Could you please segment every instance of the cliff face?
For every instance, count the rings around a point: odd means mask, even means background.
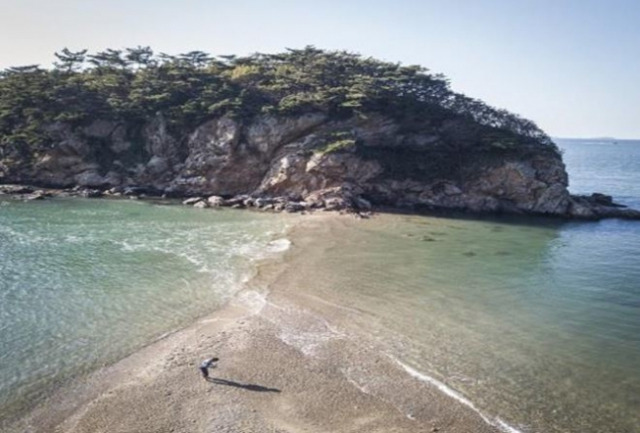
[[[530,142],[513,147],[501,142],[478,146],[468,125],[453,121],[433,127],[427,124],[409,125],[378,115],[365,118],[330,119],[321,112],[291,117],[258,116],[245,124],[226,116],[212,119],[187,134],[176,136],[169,132],[163,116],[159,114],[145,124],[135,126],[98,119],[87,126],[75,128],[63,123],[50,124],[47,129],[56,142],[56,146],[25,161],[0,159],[0,181],[67,187],[75,186],[105,188],[133,185],[148,187],[167,194],[183,196],[220,196],[285,197],[303,207],[347,208],[366,209],[373,205],[419,209],[454,209],[478,212],[502,212],[584,217],[613,216],[607,214],[607,206],[597,206],[589,200],[572,198],[567,190],[567,173],[557,149]]]

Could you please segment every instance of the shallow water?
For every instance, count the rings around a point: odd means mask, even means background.
[[[286,217],[230,210],[206,211],[178,206],[166,206],[139,201],[62,199],[25,203],[8,198],[0,202],[0,415],[7,415],[38,401],[59,383],[117,359],[164,333],[185,325],[227,301],[255,271],[255,262],[286,250]]]
[[[323,241],[329,251],[304,270],[311,294],[340,305],[354,307],[345,323],[358,341],[366,335],[417,379],[440,385],[482,412],[488,421],[505,431],[542,432],[640,432],[640,221],[565,222],[541,218],[460,219],[386,215],[348,225],[335,224]],[[602,143],[563,143],[567,165],[572,177],[573,193],[604,192],[627,204],[640,204],[640,143],[624,143],[615,148]]]
[[[347,334],[361,341],[372,341],[414,377],[438,385],[477,408],[491,422],[506,431],[541,432],[640,432],[640,222],[611,220],[594,223],[573,223],[542,219],[463,219],[381,215],[370,220],[334,225],[314,242],[328,250],[312,262],[297,256],[296,271],[305,276],[304,292],[348,308]],[[114,360],[170,330],[181,326],[229,299],[255,270],[255,260],[286,249],[287,217],[228,210],[217,212],[125,201],[87,200],[55,200],[29,204],[8,200],[0,203],[0,409],[6,411],[73,375]],[[640,207],[640,142],[617,143],[561,142],[574,193],[604,192],[623,203]],[[328,339],[305,335],[316,343]]]
[[[592,224],[527,221],[482,221],[442,219],[423,217],[386,216],[336,229],[331,236],[341,241],[308,270],[315,294],[339,304],[356,306],[360,313],[350,317],[355,335],[366,335],[382,345],[390,356],[407,366],[446,384],[473,402],[490,419],[498,418],[523,431],[568,432],[640,432],[640,286],[640,254],[628,254],[637,247],[637,223],[614,221]],[[338,272],[346,262],[349,271]]]

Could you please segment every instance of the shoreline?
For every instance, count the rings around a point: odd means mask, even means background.
[[[511,431],[487,424],[483,415],[431,384],[416,379],[385,354],[347,337],[339,324],[349,307],[316,300],[296,288],[295,262],[304,256],[325,253],[313,248],[313,230],[330,230],[322,226],[347,218],[333,214],[317,214],[296,223],[290,230],[292,246],[282,259],[260,263],[255,277],[223,308],[197,320],[191,325],[158,339],[116,363],[101,369],[54,392],[52,396],[10,427],[8,432],[175,431],[263,431],[286,432],[317,431],[407,431],[488,432]],[[205,382],[199,375],[197,364],[207,356],[220,356],[219,368],[211,371],[212,376],[226,380],[225,384]],[[361,382],[362,376],[381,380],[378,385]]]
[[[71,197],[116,199],[121,198],[152,200],[150,201],[169,200],[202,209],[226,207],[238,209],[250,209],[264,212],[311,213],[318,211],[329,211],[352,214],[361,218],[368,218],[376,213],[404,214],[424,216],[462,218],[498,218],[503,217],[553,219],[559,221],[583,221],[590,222],[608,219],[617,219],[640,220],[640,210],[613,201],[613,196],[594,192],[590,195],[570,195],[578,210],[570,214],[535,212],[502,208],[490,209],[476,209],[472,207],[439,205],[435,203],[428,205],[415,204],[407,207],[389,206],[385,204],[377,204],[361,198],[352,203],[344,200],[334,200],[326,203],[318,200],[306,201],[285,196],[255,196],[248,194],[243,194],[227,197],[216,195],[183,195],[170,194],[153,188],[141,186],[120,186],[107,189],[76,186],[64,188],[51,186],[40,186],[28,184],[0,183],[0,196],[5,195],[25,201],[41,200],[58,197]]]

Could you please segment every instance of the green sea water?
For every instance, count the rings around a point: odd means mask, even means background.
[[[296,257],[296,271],[304,275],[304,291],[349,309],[346,334],[360,341],[372,341],[412,377],[435,385],[482,413],[496,428],[509,432],[583,432],[640,433],[640,222],[613,220],[589,223],[542,219],[437,218],[422,216],[380,215],[368,220],[333,225],[314,241],[327,252],[305,263],[304,257]],[[257,260],[282,253],[287,248],[286,231],[292,220],[286,216],[227,210],[218,212],[132,201],[84,200],[54,200],[26,204],[9,199],[0,202],[0,418],[25,402],[31,402],[71,376],[106,364],[211,310],[230,298],[254,272]],[[571,190],[579,194],[597,191],[614,195],[618,201],[640,207],[640,143],[560,142],[572,181]]]
[[[489,423],[504,432],[640,433],[640,221],[614,220],[595,222],[576,222],[539,218],[438,218],[422,216],[384,215],[349,225],[335,224],[322,240],[327,252],[306,269],[310,295],[349,308],[343,325],[361,340],[372,341],[411,376],[436,386],[481,413]],[[640,142],[607,143],[584,141],[560,142],[572,181],[571,190],[576,193],[602,192],[613,195],[616,200],[640,208]],[[383,396],[407,413],[416,408],[407,407],[400,396]],[[371,384],[378,383],[385,378],[370,377]],[[367,381],[358,377],[359,385],[367,389]]]
[[[186,325],[223,304],[254,274],[256,261],[282,253],[288,246],[285,234],[288,223],[285,216],[269,215],[231,210],[205,211],[181,206],[126,200],[59,199],[26,203],[6,197],[0,199],[0,422],[40,401],[58,385],[69,379],[116,360],[165,333]]]
[[[638,251],[638,222],[609,221],[593,224],[532,220],[475,220],[401,216],[384,216],[344,227],[336,226],[328,238],[339,239],[309,270],[310,292],[332,303],[355,308],[359,313],[350,313],[347,328],[383,347],[386,354],[418,379],[442,384],[478,409],[490,422],[508,432],[640,432],[640,255]],[[335,272],[349,263],[349,272]]]

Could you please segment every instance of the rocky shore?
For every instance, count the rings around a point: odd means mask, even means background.
[[[310,195],[305,200],[299,197],[281,196],[274,197],[266,196],[255,196],[243,194],[226,198],[218,195],[186,197],[179,197],[156,189],[135,186],[115,187],[107,189],[79,187],[61,189],[51,188],[41,188],[23,185],[0,185],[0,196],[5,195],[24,201],[42,200],[55,197],[112,198],[146,199],[163,198],[180,199],[182,204],[202,209],[228,207],[236,209],[252,209],[270,212],[285,212],[294,213],[298,212],[329,211],[348,212],[360,217],[368,217],[377,210],[394,210],[387,208],[377,208],[368,200],[360,196],[350,196],[343,191],[334,191],[334,197],[326,191],[321,194]],[[614,202],[612,197],[601,193],[594,193],[589,196],[570,195],[572,213],[562,217],[589,220],[597,220],[605,218],[640,219],[640,211],[625,206]],[[426,213],[442,210],[439,206],[421,206],[419,207],[400,207],[400,211]]]
[[[367,211],[371,208],[387,208],[406,212],[459,211],[471,213],[545,215],[568,218],[595,219],[609,217],[640,218],[640,213],[616,205],[606,196],[573,197],[568,190],[569,181],[560,150],[550,137],[531,121],[452,91],[444,77],[431,74],[425,69],[383,62],[346,52],[327,52],[311,47],[273,55],[257,54],[246,58],[210,59],[210,68],[188,56],[179,58],[162,56],[134,68],[129,60],[120,58],[118,66],[46,71],[35,66],[19,69],[3,78],[2,106],[7,106],[0,129],[0,184],[37,185],[87,195],[163,196],[186,199],[202,197],[191,204],[201,207],[224,205],[290,211],[317,209]],[[83,64],[86,53],[81,52],[66,59]],[[129,50],[153,59],[152,49]],[[95,60],[105,56],[101,53],[87,57]]]
[[[335,120],[321,113],[291,117],[259,116],[247,124],[225,117],[210,120],[183,137],[172,136],[163,116],[159,114],[137,131],[123,123],[99,120],[82,129],[59,123],[49,128],[58,145],[26,163],[0,161],[0,183],[49,186],[49,191],[20,186],[4,186],[0,192],[19,195],[27,199],[45,198],[47,194],[92,197],[111,196],[180,198],[197,207],[231,206],[293,212],[316,209],[367,212],[374,208],[389,208],[412,212],[451,210],[475,213],[548,215],[568,218],[595,219],[611,217],[640,218],[640,212],[614,204],[610,197],[600,194],[584,197],[571,196],[567,190],[568,178],[560,153],[553,147],[525,140],[513,149],[500,142],[482,145],[467,137],[466,141],[456,136],[474,132],[463,122],[436,128],[426,122],[408,131],[407,126],[381,116]],[[450,128],[459,127],[453,137]],[[134,144],[133,135],[143,144]]]

